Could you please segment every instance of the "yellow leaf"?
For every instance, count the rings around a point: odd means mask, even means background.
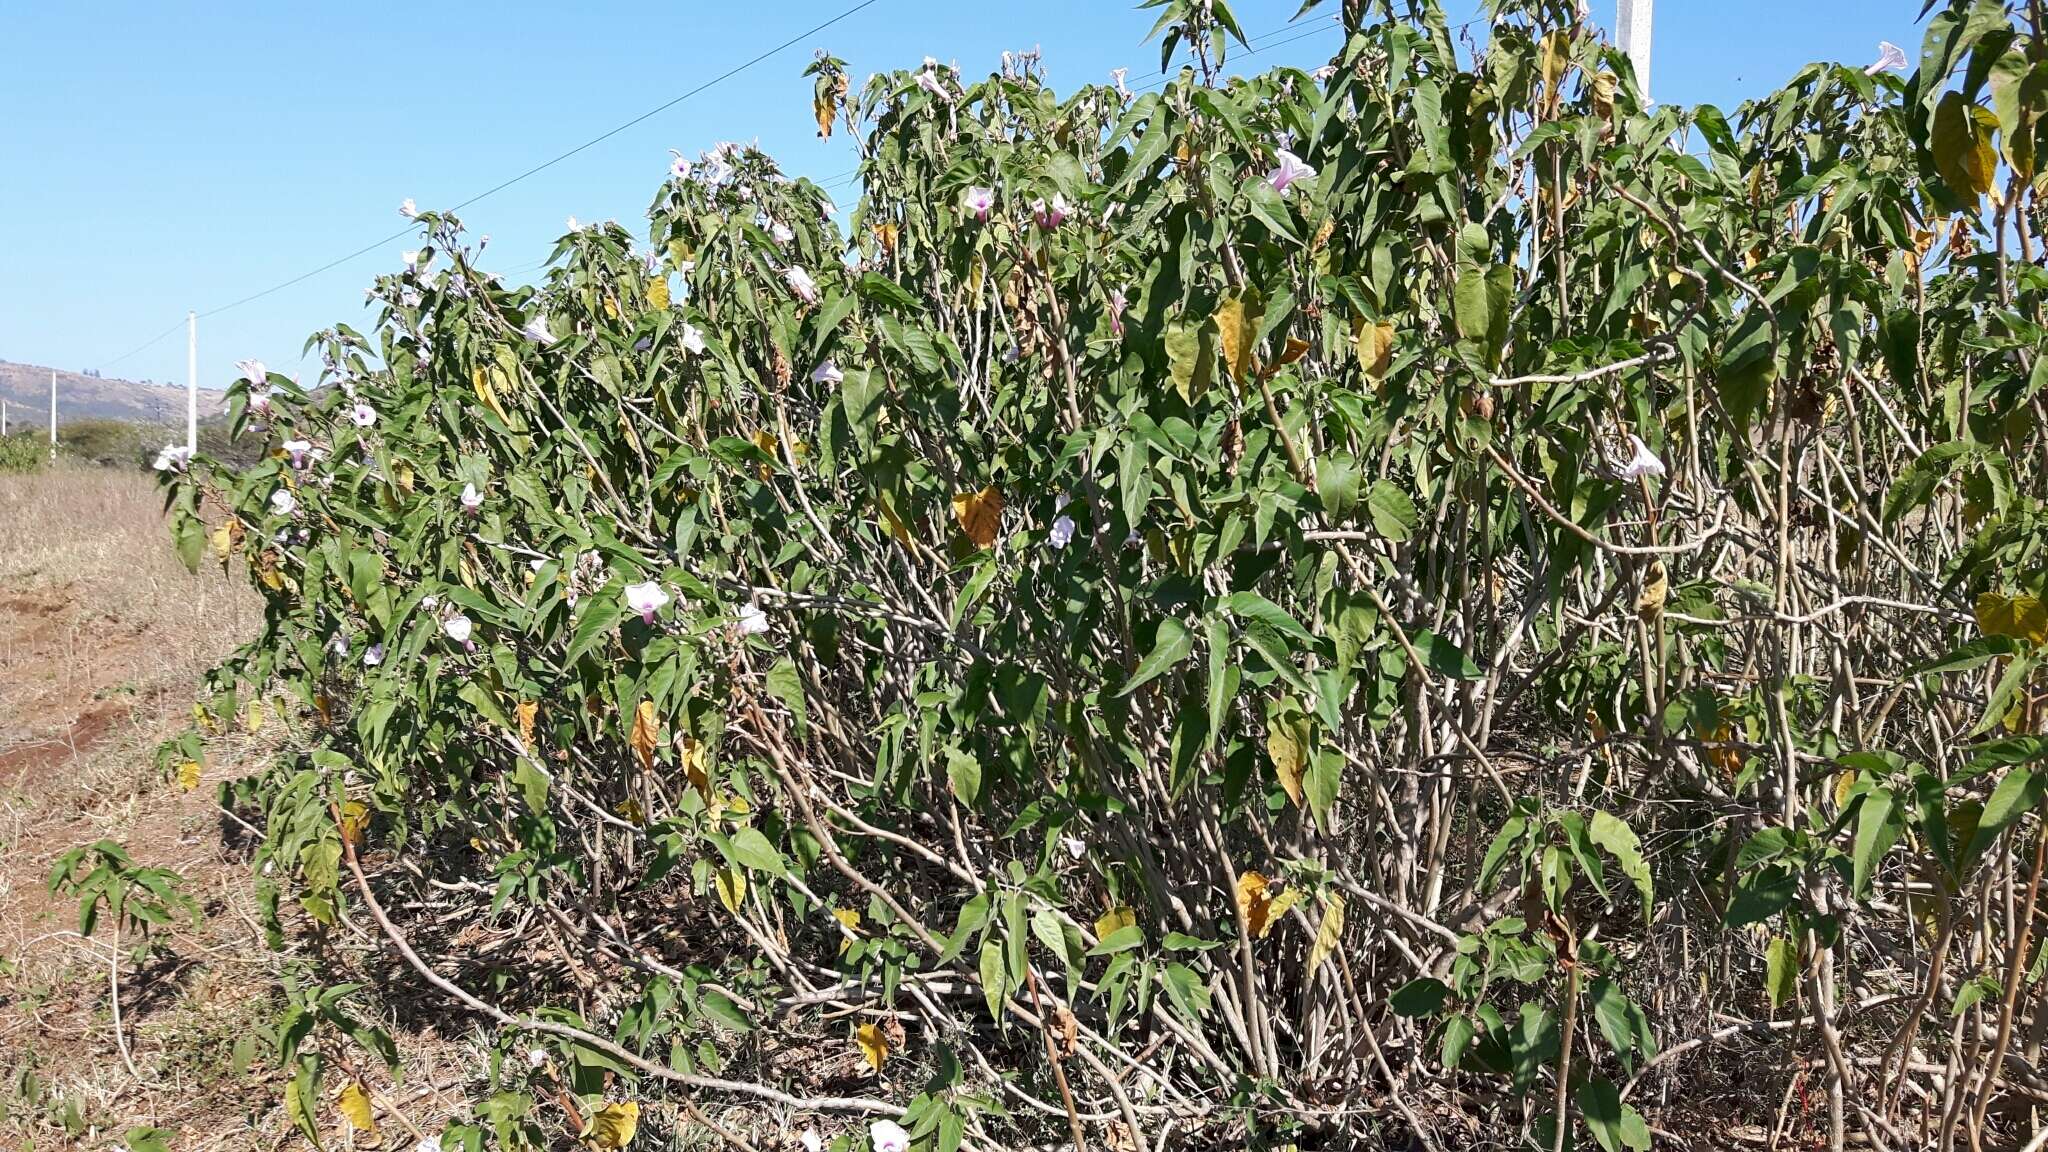
[[[1553,99],[1571,65],[1571,38],[1567,32],[1561,29],[1550,32],[1539,45],[1538,67],[1545,89],[1545,100]]]
[[[990,485],[977,492],[957,494],[952,501],[953,512],[962,530],[978,548],[992,547],[998,536],[1005,499],[997,487]]]
[[[271,590],[276,591],[282,588],[283,580],[278,570],[278,559],[276,551],[266,550],[258,555],[256,566],[256,576],[263,585]]]
[[[1344,928],[1345,903],[1341,894],[1332,893],[1328,898],[1321,923],[1311,949],[1308,964],[1308,973],[1312,976],[1318,968],[1338,948]]]
[[[323,693],[315,693],[313,700],[313,706],[323,726],[332,727],[331,703],[327,695]]]
[[[643,770],[652,770],[658,739],[659,725],[653,701],[642,699],[636,708],[629,733],[629,745],[639,757]]]
[[[479,400],[483,403],[504,423],[509,421],[485,369],[480,367],[473,370],[472,381],[474,390]]]
[[[608,295],[603,300],[603,307],[609,319],[618,320],[621,314],[619,307],[615,299]]]
[[[341,818],[340,833],[345,843],[355,845],[360,843],[369,821],[369,812],[366,806],[359,801],[349,800],[340,805]]]
[[[409,495],[414,491],[415,481],[415,473],[413,469],[408,463],[401,461],[395,461],[392,467],[392,474],[398,488],[404,493]]]
[[[1219,349],[1233,379],[1243,383],[1250,379],[1260,322],[1264,308],[1264,301],[1256,292],[1250,292],[1224,300],[1212,317],[1217,331]]]
[[[1594,77],[1592,88],[1592,103],[1597,114],[1604,120],[1612,120],[1614,113],[1618,77],[1612,72],[1603,70]]]
[[[1858,777],[1856,772],[1852,770],[1847,770],[1836,774],[1832,790],[1834,803],[1838,812],[1846,803],[1850,792],[1853,788]]]
[[[708,775],[707,758],[708,749],[706,745],[690,736],[682,735],[678,743],[680,757],[688,780],[707,804],[712,800],[711,782]]]
[[[737,914],[747,891],[747,881],[742,870],[729,868],[720,870],[714,877],[718,898],[728,911]]]
[[[1383,380],[1390,368],[1395,345],[1395,326],[1387,321],[1373,322],[1362,316],[1353,315],[1352,324],[1355,352],[1366,375],[1376,383]]]
[[[201,777],[201,764],[195,760],[186,760],[181,763],[176,774],[178,787],[180,791],[190,792],[198,787]]]
[[[907,528],[893,507],[893,502],[885,494],[878,502],[884,525],[890,536],[907,548],[914,548],[912,538]]]
[[[775,436],[765,429],[756,431],[752,442],[773,461],[777,459],[777,451],[779,443]],[[758,470],[761,479],[765,482],[772,478],[772,466],[764,463]]]
[[[530,748],[533,740],[538,708],[537,702],[524,700],[518,703],[516,710],[517,720],[522,744]]]
[[[650,308],[657,311],[669,309],[671,302],[671,297],[669,285],[665,277],[656,277],[651,279],[647,289],[647,297]]]
[[[1306,719],[1289,706],[1288,711],[1269,717],[1266,748],[1282,788],[1297,808],[1301,806],[1303,795],[1303,775],[1308,762],[1310,737]]]
[[[215,527],[209,535],[209,539],[217,558],[225,563],[232,554],[240,534],[240,524],[238,520],[230,518]]]
[[[1668,593],[1668,573],[1662,560],[1652,559],[1644,578],[1643,587],[1636,602],[1636,611],[1640,619],[1648,623],[1654,623],[1661,617]]]
[[[832,916],[850,932],[857,933],[862,920],[861,914],[856,910],[849,908],[833,909]],[[839,950],[842,954],[851,946],[852,940],[842,933],[840,941]]]
[[[621,818],[632,824],[637,826],[644,823],[644,811],[640,803],[637,799],[629,797],[616,806],[615,811]]]
[[[872,230],[885,253],[893,253],[896,245],[899,227],[895,222],[885,222],[873,225]]]
[[[1247,871],[1239,878],[1236,895],[1239,910],[1244,915],[1249,933],[1255,938],[1264,938],[1269,932],[1273,923],[1298,899],[1298,891],[1287,890],[1276,893],[1270,888],[1267,879],[1258,871]]]
[[[265,720],[265,709],[260,698],[249,702],[245,710],[244,727],[249,733],[257,733],[261,731]]]
[[[204,705],[195,702],[191,708],[195,723],[208,734],[218,733],[219,725]]]
[[[1135,911],[1127,906],[1120,905],[1111,909],[1095,921],[1094,928],[1098,940],[1106,938],[1118,930],[1136,924]]]
[[[359,1083],[351,1082],[342,1089],[337,1102],[339,1111],[351,1127],[374,1135],[376,1130],[371,1102],[368,1093]]]
[[[2038,597],[2028,595],[2006,596],[1995,593],[1985,593],[1976,600],[1975,617],[1980,628],[1985,634],[2027,639],[2038,643],[2048,640],[2048,609]]]
[[[889,1053],[887,1040],[880,1026],[873,1023],[865,1023],[858,1027],[856,1033],[856,1041],[863,1057],[873,1070],[879,1072]]]
[[[633,1139],[636,1133],[639,1110],[637,1102],[628,1101],[601,1106],[592,1116],[580,1136],[596,1148],[612,1150],[625,1148]]]

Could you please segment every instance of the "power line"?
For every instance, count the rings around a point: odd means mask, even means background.
[[[186,321],[182,319],[144,343],[120,355],[94,366],[103,369],[114,365],[156,345],[186,325]]]
[[[850,7],[824,21],[793,36],[666,102],[453,206],[448,211],[455,212],[483,200],[652,118],[751,68],[875,4],[880,0],[861,0]],[[405,237],[414,230],[408,227],[311,270],[224,305],[199,313],[200,318],[209,318],[295,285]]]

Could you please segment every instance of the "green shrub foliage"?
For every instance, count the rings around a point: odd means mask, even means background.
[[[861,196],[846,212],[755,148],[721,145],[663,183],[649,210],[651,251],[614,223],[564,235],[538,288],[481,271],[455,217],[423,211],[418,256],[375,284],[376,326],[320,332],[322,388],[258,374],[234,390],[236,430],[266,422],[290,449],[234,471],[202,458],[166,475],[181,547],[197,563],[211,505],[269,604],[264,633],[220,670],[215,722],[288,701],[287,754],[236,794],[266,829],[259,860],[282,934],[364,919],[351,845],[400,934],[422,902],[468,908],[472,933],[433,932],[426,963],[495,1010],[509,1061],[470,1141],[536,1140],[554,1095],[526,1083],[525,1045],[542,1042],[582,1099],[686,1097],[759,1134],[792,1104],[855,1149],[893,1117],[925,1148],[1266,1146],[1465,1141],[1646,1148],[1659,1114],[1771,1125],[1796,1075],[1808,1130],[1895,1148],[1916,1125],[1945,1139],[2019,1131],[2008,1093],[2039,1055],[2032,980],[2042,792],[2042,215],[2034,164],[2048,92],[2038,9],[1980,0],[1936,4],[1912,74],[1821,64],[1735,111],[1646,104],[1626,60],[1560,0],[1495,0],[1474,58],[1433,1],[1346,0],[1346,44],[1325,70],[1233,74],[1238,28],[1221,0],[1163,0],[1160,39],[1189,62],[1156,91],[1050,90],[1029,57],[977,78],[932,65],[848,85],[839,60],[814,65],[819,122],[858,141]],[[343,1032],[347,997],[308,995],[293,1044],[302,1106]]]

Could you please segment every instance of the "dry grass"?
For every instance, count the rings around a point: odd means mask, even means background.
[[[261,605],[245,584],[212,568],[188,574],[170,552],[152,479],[142,474],[80,467],[0,477],[0,966],[0,1146],[99,1147],[136,1125],[177,1126],[180,1118],[205,1117],[219,1147],[270,1146],[281,1129],[263,1060],[237,1061],[234,1042],[274,1015],[275,979],[254,927],[246,868],[223,852],[212,783],[242,770],[228,760],[210,764],[201,788],[181,794],[158,775],[150,757],[156,743],[183,730],[203,672],[257,628]],[[121,841],[143,864],[174,868],[206,912],[200,923],[171,931],[159,956],[122,980],[122,1005],[143,1083],[127,1075],[114,1046],[107,984],[109,940],[78,937],[75,904],[49,896],[44,883],[55,858],[70,847],[103,838]]]

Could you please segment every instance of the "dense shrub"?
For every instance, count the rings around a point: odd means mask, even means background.
[[[661,186],[647,254],[614,224],[565,235],[544,286],[510,288],[476,267],[453,216],[424,212],[418,258],[376,284],[377,327],[324,331],[321,393],[257,371],[234,392],[238,423],[256,395],[290,451],[234,471],[201,459],[169,482],[181,548],[197,562],[202,500],[233,513],[214,543],[243,552],[270,605],[265,633],[220,671],[217,723],[282,693],[300,718],[287,756],[234,797],[261,810],[263,882],[312,921],[423,931],[401,904],[474,921],[417,962],[542,1062],[491,1067],[499,1091],[452,1141],[543,1142],[564,1105],[604,1143],[664,1086],[751,1140],[806,1112],[859,1148],[872,1118],[897,1119],[926,1147],[1502,1144],[1648,1146],[1649,1128],[1781,1122],[1885,1147],[2016,1133],[2043,1031],[2028,973],[2040,873],[2041,395],[2040,31],[1989,2],[1939,4],[1915,75],[1818,64],[1737,112],[1643,105],[1623,59],[1562,2],[1498,0],[1485,46],[1465,64],[1436,3],[1346,0],[1347,44],[1326,70],[1225,78],[1236,26],[1221,2],[1167,0],[1163,46],[1193,58],[1160,92],[1048,91],[1029,58],[972,81],[933,64],[848,87],[838,60],[814,66],[820,128],[858,137],[864,190],[842,232],[822,191],[751,148],[723,145]],[[304,1122],[347,1032],[390,1056],[337,990],[296,1005],[285,1048]]]

